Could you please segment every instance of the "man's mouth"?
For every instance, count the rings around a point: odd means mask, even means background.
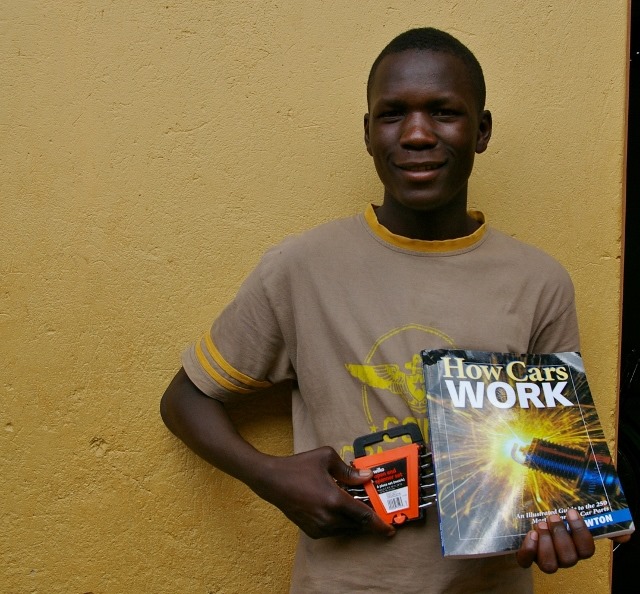
[[[403,163],[398,165],[399,168],[405,171],[414,172],[421,172],[432,171],[438,169],[444,164],[440,162],[436,163],[430,162],[428,163]]]

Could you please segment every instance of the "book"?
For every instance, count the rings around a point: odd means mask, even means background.
[[[451,558],[505,554],[517,550],[529,530],[552,513],[565,519],[568,508],[574,508],[582,515],[595,538],[632,533],[635,527],[618,477],[591,394],[580,353],[524,354],[440,349],[421,352],[427,395],[428,428],[435,474],[436,496],[443,555]]]

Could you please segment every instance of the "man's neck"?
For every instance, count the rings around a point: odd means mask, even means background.
[[[460,238],[471,234],[480,227],[480,223],[468,215],[466,204],[461,205],[453,212],[449,208],[445,214],[437,210],[421,211],[405,208],[386,201],[382,205],[376,208],[376,215],[378,222],[394,234],[411,239],[426,240],[447,240]]]

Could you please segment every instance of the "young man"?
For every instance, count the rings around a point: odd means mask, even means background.
[[[467,211],[467,189],[475,154],[485,152],[492,133],[491,112],[484,110],[485,90],[481,67],[469,50],[449,34],[433,29],[415,29],[400,35],[385,48],[372,67],[367,92],[369,112],[364,117],[364,141],[384,187],[383,203],[353,217],[323,225],[270,249],[211,328],[183,354],[183,365],[162,398],[162,416],[169,429],[205,460],[242,481],[302,528],[292,579],[291,592],[531,592],[530,565],[535,562],[547,573],[571,566],[595,552],[592,538],[578,514],[569,515],[570,533],[556,515],[530,533],[517,555],[468,560],[442,559],[435,511],[426,522],[395,529],[336,485],[336,481],[356,486],[372,478],[369,471],[356,472],[349,464],[355,437],[411,421],[425,427],[425,396],[418,355],[421,349],[450,347],[511,352],[547,352],[580,350],[572,284],[565,270],[550,257],[487,226],[481,213]],[[224,402],[285,380],[293,381],[294,456],[274,458],[256,450],[237,433],[224,409]]]

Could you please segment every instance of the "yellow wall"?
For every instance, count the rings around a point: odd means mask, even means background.
[[[181,349],[208,326],[263,250],[287,234],[359,210],[382,194],[362,139],[365,78],[372,59],[392,36],[411,26],[431,25],[447,29],[469,44],[485,67],[495,132],[488,153],[478,158],[470,199],[496,226],[547,249],[567,266],[576,284],[586,362],[608,437],[615,437],[627,24],[626,0],[389,1],[243,1],[5,0],[0,7],[1,51],[0,171],[2,256],[0,262],[1,447],[3,592],[184,593],[285,592],[295,533],[280,514],[185,450],[165,429],[157,412],[160,395],[176,370]],[[588,594],[608,592],[610,544],[600,541],[596,560],[538,582],[538,591]],[[264,407],[265,424],[239,415],[243,431],[269,452],[286,453],[290,447],[286,401]]]

